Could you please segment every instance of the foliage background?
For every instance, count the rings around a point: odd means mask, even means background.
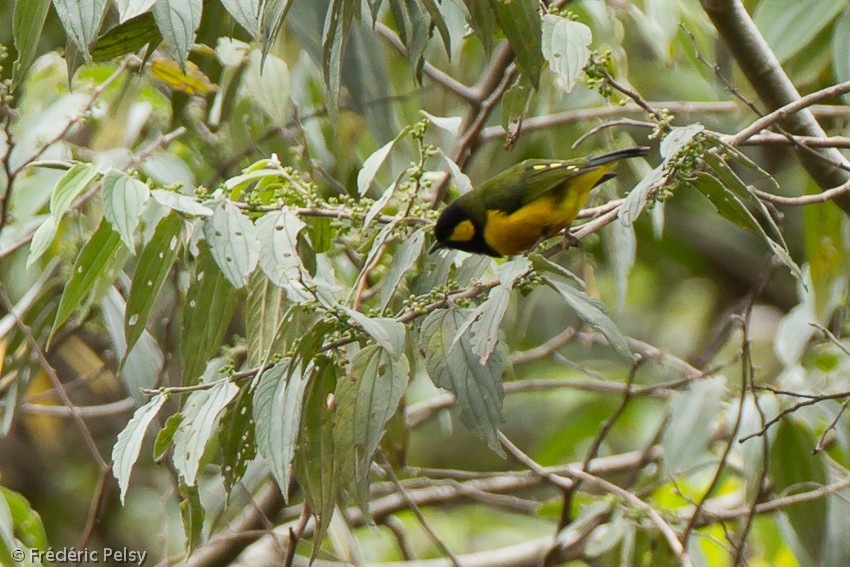
[[[846,521],[850,442],[847,425],[847,185],[845,93],[850,92],[850,8],[840,0],[569,2],[418,0],[27,1],[5,2],[4,44],[0,193],[0,495],[0,564],[11,564],[13,548],[129,548],[149,551],[154,564],[224,565],[317,562],[491,565],[845,565],[850,557]],[[589,155],[632,145],[651,145],[651,157],[617,165],[618,178],[595,192],[577,234],[584,246],[514,260],[427,254],[431,224],[444,200],[526,158]]]

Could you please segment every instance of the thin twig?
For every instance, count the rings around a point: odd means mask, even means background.
[[[664,537],[680,564],[686,567],[692,567],[693,563],[673,529],[654,508],[630,492],[608,481],[595,476],[580,469],[571,467],[564,473],[573,479],[571,481],[548,472],[511,442],[504,434],[500,432],[499,439],[501,444],[511,456],[530,469],[562,489],[569,489],[573,482],[580,480],[608,493],[619,497],[640,511],[644,512]]]
[[[407,491],[398,480],[389,462],[388,462],[381,451],[375,454],[379,459],[383,469],[394,486],[429,537],[445,556],[448,557],[454,567],[461,567],[459,560],[430,525],[415,502],[410,496]]]
[[[16,324],[24,336],[31,350],[35,355],[57,393],[64,404],[71,412],[79,430],[86,444],[100,471],[108,471],[110,467],[101,454],[93,437],[81,415],[77,411],[76,407],[70,398],[55,370],[49,362],[29,327],[23,322],[15,311],[6,293],[4,286],[0,283],[0,306],[15,317]]]
[[[817,102],[829,98],[835,97],[850,92],[850,81],[841,83],[816,91],[791,102],[765,115],[752,123],[727,140],[730,145],[739,145],[749,138],[792,114],[811,106]]]
[[[309,507],[305,502],[302,507],[302,511],[297,522],[294,526],[289,527],[289,540],[287,545],[283,563],[283,567],[292,567],[296,554],[297,545],[303,533],[310,518],[310,511]]]
[[[639,358],[632,364],[626,381],[621,402],[609,418],[602,423],[581,465],[581,470],[587,473],[590,462],[598,456],[599,450],[618,419],[626,409],[633,396],[632,389],[637,372],[644,359]],[[562,508],[557,530],[559,532],[571,523],[571,506],[573,498],[580,488],[582,483],[581,479],[577,479],[570,488],[564,491],[562,502]]]

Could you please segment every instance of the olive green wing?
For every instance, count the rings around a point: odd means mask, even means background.
[[[562,184],[566,180],[582,172],[581,165],[588,160],[558,160],[530,159],[515,165],[492,178],[475,190],[486,210],[499,210],[511,213]]]

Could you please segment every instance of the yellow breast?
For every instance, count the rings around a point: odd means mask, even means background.
[[[569,180],[565,191],[553,191],[534,200],[512,213],[496,210],[488,210],[483,232],[484,239],[491,248],[500,254],[506,256],[519,254],[529,249],[542,238],[551,236],[568,227],[586,201],[589,193],[607,170],[604,166]]]
[[[513,213],[509,214],[502,211],[491,210],[487,212],[487,220],[484,227],[484,238],[486,242],[493,250],[505,256],[519,254],[527,250],[543,237],[552,235],[568,226],[575,214],[569,217],[569,211],[564,209],[553,197],[543,197],[528,204]]]

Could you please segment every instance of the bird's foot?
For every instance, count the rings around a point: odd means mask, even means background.
[[[569,228],[564,231],[563,244],[564,249],[567,249],[571,247],[576,247],[581,248],[582,244],[581,240],[573,234],[571,232]]]

